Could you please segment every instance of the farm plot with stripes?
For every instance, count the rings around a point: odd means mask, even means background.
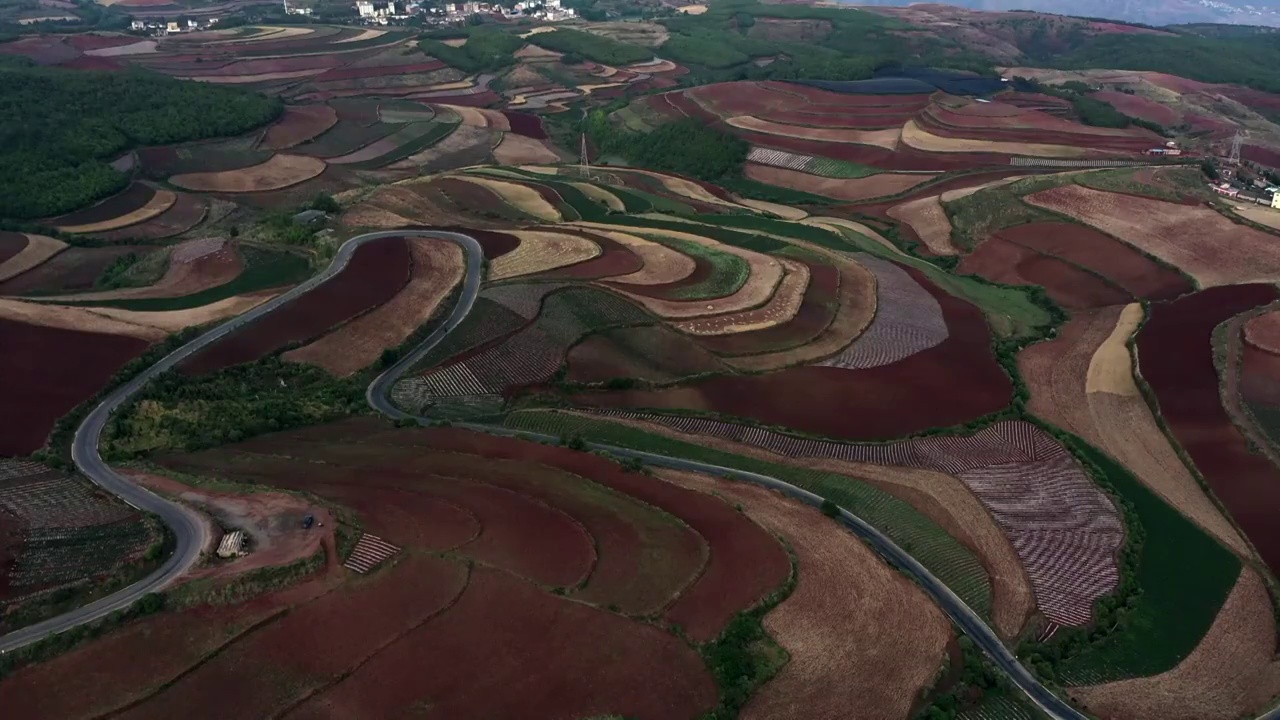
[[[112,574],[127,573],[160,538],[160,527],[123,503],[98,490],[87,481],[32,461],[0,459],[0,608],[13,619],[0,619],[0,629],[11,630],[30,620],[23,620],[23,605],[54,592],[82,586]]]

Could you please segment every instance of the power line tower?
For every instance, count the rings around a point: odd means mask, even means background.
[[[1243,141],[1245,137],[1244,133],[1237,131],[1233,138],[1231,150],[1228,160],[1229,164],[1238,165],[1241,163],[1241,150]]]

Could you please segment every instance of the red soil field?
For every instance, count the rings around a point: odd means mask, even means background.
[[[1067,261],[1087,268],[1111,280],[1117,285],[1137,297],[1149,300],[1168,300],[1193,291],[1192,283],[1179,273],[1148,258],[1132,247],[1090,227],[1071,223],[1033,223],[1008,228],[999,232],[999,238]]]
[[[818,112],[802,110],[777,110],[773,111],[755,113],[758,117],[775,122],[803,126],[833,128],[874,129],[900,127],[915,113],[907,112],[890,113]]]
[[[486,90],[480,93],[447,95],[440,95],[434,92],[409,95],[410,98],[422,99],[437,103],[473,107],[487,107],[500,101],[503,99],[492,91]],[[373,90],[369,93],[377,95],[379,91]]]
[[[815,108],[826,107],[838,108],[855,107],[890,107],[895,108],[912,107],[919,110],[928,103],[930,96],[926,94],[902,94],[882,95],[837,93],[806,85],[774,81],[765,81],[756,84],[761,88],[775,94],[780,102],[786,105],[794,105],[796,98],[803,99]]]
[[[1250,403],[1280,408],[1280,356],[1258,348],[1247,342],[1242,344],[1240,392],[1244,400]]]
[[[659,325],[617,329],[590,336],[572,348],[567,356],[568,380],[572,382],[601,382],[620,377],[632,377],[657,382],[669,382],[689,375],[725,370],[725,366],[710,353],[702,349],[687,335]],[[637,352],[636,348],[643,348],[645,352]]]
[[[1215,87],[1222,94],[1247,106],[1252,109],[1265,115],[1280,110],[1280,94],[1256,90],[1230,85]]]
[[[756,376],[718,377],[674,388],[583,393],[571,397],[575,404],[619,408],[677,408],[708,411],[754,419],[766,424],[787,426],[803,432],[843,439],[872,440],[889,439],[929,429],[962,423],[1006,407],[1013,391],[1008,377],[993,358],[986,321],[979,309],[938,289],[924,275],[911,268],[903,268],[938,300],[951,335],[941,344],[892,364],[866,370],[848,370],[831,367],[798,367]],[[948,403],[936,403],[937,397],[948,397]]]
[[[519,238],[509,234],[495,231],[471,228],[451,227],[445,229],[455,232],[465,233],[474,238],[481,246],[484,256],[488,260],[493,260],[515,250],[520,244]]]
[[[511,131],[516,134],[537,139],[544,139],[548,137],[541,120],[538,116],[533,114],[513,111],[503,111],[503,115],[507,118]]]
[[[292,343],[312,339],[338,324],[386,302],[407,283],[410,267],[408,244],[403,238],[389,238],[362,245],[353,255],[348,265],[340,274],[285,306],[227,336],[180,364],[183,373],[198,375],[252,360]]]
[[[316,82],[357,79],[364,78],[424,73],[439,70],[446,67],[442,62],[432,60],[427,62],[410,64],[367,67],[342,67],[332,69],[310,79]]]
[[[61,63],[57,66],[63,68],[79,70],[98,71],[116,71],[123,70],[126,66],[120,61],[110,57],[95,57],[86,55],[74,59],[67,62]]]
[[[14,232],[0,231],[0,265],[23,250],[29,242],[25,234]]]
[[[1116,91],[1103,90],[1093,93],[1093,97],[1111,104],[1119,111],[1127,115],[1168,127],[1177,124],[1180,119],[1179,113],[1172,108],[1137,95],[1132,95]]]
[[[993,282],[1014,285],[1041,285],[1055,302],[1067,309],[1084,309],[1131,303],[1132,297],[1121,289],[1102,279],[1060,259],[1040,253],[997,235],[981,243],[977,249],[963,258],[957,269],[960,273],[977,275]]]
[[[1274,505],[1280,498],[1280,471],[1262,455],[1251,452],[1248,440],[1239,432],[1222,405],[1211,337],[1215,327],[1229,318],[1280,298],[1280,292],[1273,286],[1256,284],[1214,288],[1151,307],[1149,319],[1136,336],[1141,373],[1157,396],[1160,412],[1173,434],[1192,459],[1215,494],[1259,552],[1261,559],[1275,572],[1280,566],[1280,537],[1274,517]]]
[[[116,259],[131,252],[144,252],[152,248],[137,246],[113,246],[99,248],[69,247],[38,266],[0,284],[0,295],[21,295],[31,293],[57,293],[90,289],[104,270]]]
[[[294,608],[266,626],[246,636],[144,702],[118,716],[125,718],[224,718],[229,713],[243,717],[270,717],[287,710],[309,695],[344,676],[363,659],[372,656],[430,618],[450,608],[468,583],[468,569],[453,561],[429,556],[411,556],[365,583],[353,583]]]
[[[337,122],[336,112],[332,108],[325,105],[307,105],[305,106],[288,106],[279,120],[267,129],[261,143],[263,147],[277,150],[287,148],[312,139],[331,127]]]
[[[599,457],[566,449],[452,429],[438,429],[416,435],[430,447],[472,453],[492,458],[513,458],[553,466],[594,480],[673,514],[706,539],[711,549],[711,562],[698,580],[667,612],[668,619],[681,625],[696,641],[714,638],[735,613],[750,606],[781,584],[789,574],[790,564],[783,548],[766,532],[721,500],[653,479],[638,473],[624,473],[618,465]]]
[[[1245,160],[1274,168],[1280,168],[1280,152],[1267,147],[1246,144],[1242,146],[1241,155]]]
[[[648,720],[699,716],[715,703],[716,691],[699,657],[681,641],[655,628],[582,604],[561,600],[500,572],[476,567],[462,596],[448,612],[405,635],[334,686],[313,697],[287,716],[291,720],[345,717],[407,717],[425,706],[440,717],[581,718],[615,714]]]
[[[95,234],[97,238],[118,242],[134,239],[141,240],[152,240],[173,237],[193,228],[203,220],[208,210],[204,200],[200,196],[188,193],[179,192],[174,205],[158,216],[140,224],[102,233]]]
[[[321,54],[290,57],[243,60],[220,67],[193,69],[183,73],[189,76],[198,77],[227,77],[245,75],[254,75],[338,67],[358,58],[353,56],[341,55],[325,55]]]
[[[968,138],[1001,142],[1028,143],[1041,143],[1074,146],[1089,150],[1112,150],[1130,152],[1138,152],[1161,145],[1163,141],[1160,137],[1147,131],[1126,136],[1108,135],[1087,132],[1082,126],[1045,115],[1042,121],[1044,129],[1007,127],[977,124],[970,126],[958,126],[942,122],[932,113],[922,113],[916,117],[916,122],[923,128],[934,135],[951,138]]]
[[[80,33],[66,36],[62,41],[78,50],[85,51],[132,44],[138,42],[138,37],[127,35],[107,35],[92,33]]]
[[[761,352],[770,352],[804,345],[822,333],[834,319],[839,288],[839,271],[833,266],[816,262],[805,262],[810,271],[810,282],[799,310],[791,321],[775,327],[725,335],[700,337],[697,341],[699,345],[720,355],[742,355]]]
[[[561,232],[586,238],[600,246],[602,250],[602,254],[590,260],[565,267],[552,270],[537,276],[538,278],[571,279],[594,279],[620,276],[640,271],[644,265],[643,260],[628,248],[612,240],[592,233],[562,230]]]
[[[72,226],[96,223],[116,218],[140,209],[148,203],[155,194],[155,189],[142,183],[136,182],[131,184],[123,191],[87,208],[43,221],[47,224],[57,226]]]
[[[754,145],[821,157],[828,157],[868,165],[887,170],[947,171],[992,166],[1009,166],[1009,156],[990,153],[929,153],[902,146],[895,150],[852,143],[834,143],[773,135],[735,128],[723,127],[724,131],[729,131]]]
[[[0,347],[18,350],[0,353],[0,377],[4,378],[5,392],[0,394],[0,456],[30,454],[42,446],[58,418],[95,394],[125,363],[141,354],[148,346],[147,342],[136,338],[46,327],[0,319]]]

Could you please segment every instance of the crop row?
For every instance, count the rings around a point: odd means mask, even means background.
[[[521,327],[526,322],[525,318],[494,301],[481,296],[476,301],[471,311],[461,323],[453,330],[415,366],[420,369],[432,367],[454,356],[475,348],[485,343],[505,335]]]
[[[80,527],[118,522],[131,516],[132,512],[123,504],[108,500],[94,492],[88,484],[55,471],[46,471],[40,474],[0,481],[0,508],[19,518],[27,528],[35,529]]]
[[[26,533],[9,577],[11,587],[56,585],[99,576],[110,572],[137,557],[151,541],[152,535],[145,521],[135,519],[114,524],[71,529],[63,528],[30,530]]]
[[[832,178],[843,179],[854,179],[875,174],[879,171],[874,167],[832,158],[820,157],[768,148],[753,147],[746,158],[751,162]]]
[[[1021,167],[1087,168],[1122,167],[1140,165],[1142,161],[1095,159],[1056,159],[1032,157],[1011,157],[1009,165]]]
[[[970,436],[929,437],[882,444],[850,444],[801,438],[745,425],[694,417],[604,410],[604,414],[652,422],[684,431],[742,442],[790,457],[834,458],[847,461],[899,465],[949,473],[964,483],[980,500],[1012,544],[1029,577],[1039,608],[1048,618],[1064,626],[1079,626],[1089,622],[1095,601],[1116,589],[1119,580],[1116,556],[1124,540],[1124,526],[1114,506],[1064,447],[1038,427],[1022,421],[1000,422]]]
[[[867,369],[890,364],[938,345],[948,338],[949,332],[938,301],[897,264],[865,254],[859,254],[857,261],[875,275],[877,300],[875,317],[867,330],[839,354],[819,364],[850,369]]]
[[[957,593],[976,612],[989,618],[992,606],[990,580],[979,559],[969,550],[909,504],[854,478],[828,473],[809,471],[741,456],[696,443],[683,441],[593,418],[547,411],[523,411],[510,414],[504,422],[509,427],[560,436],[580,434],[601,442],[774,476],[827,498],[867,521],[908,551]]]

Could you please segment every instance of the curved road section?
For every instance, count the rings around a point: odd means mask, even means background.
[[[483,257],[479,243],[467,236],[452,232],[403,230],[371,233],[355,237],[341,246],[328,266],[320,273],[283,294],[205,333],[179,348],[114,391],[92,410],[77,430],[72,444],[72,457],[79,470],[96,484],[139,510],[157,515],[172,530],[176,543],[174,552],[157,570],[129,587],[57,617],[0,636],[0,653],[8,652],[47,637],[93,621],[127,607],[146,594],[164,589],[196,562],[207,539],[205,528],[192,510],[157,495],[115,472],[102,459],[99,453],[100,438],[112,414],[152,380],[195,353],[242,327],[263,317],[331,279],[345,269],[355,250],[367,242],[390,237],[433,237],[458,243],[467,255],[468,269],[461,295],[450,318],[421,347],[391,369],[402,373],[469,313],[480,284]],[[380,387],[386,372],[370,387]]]

